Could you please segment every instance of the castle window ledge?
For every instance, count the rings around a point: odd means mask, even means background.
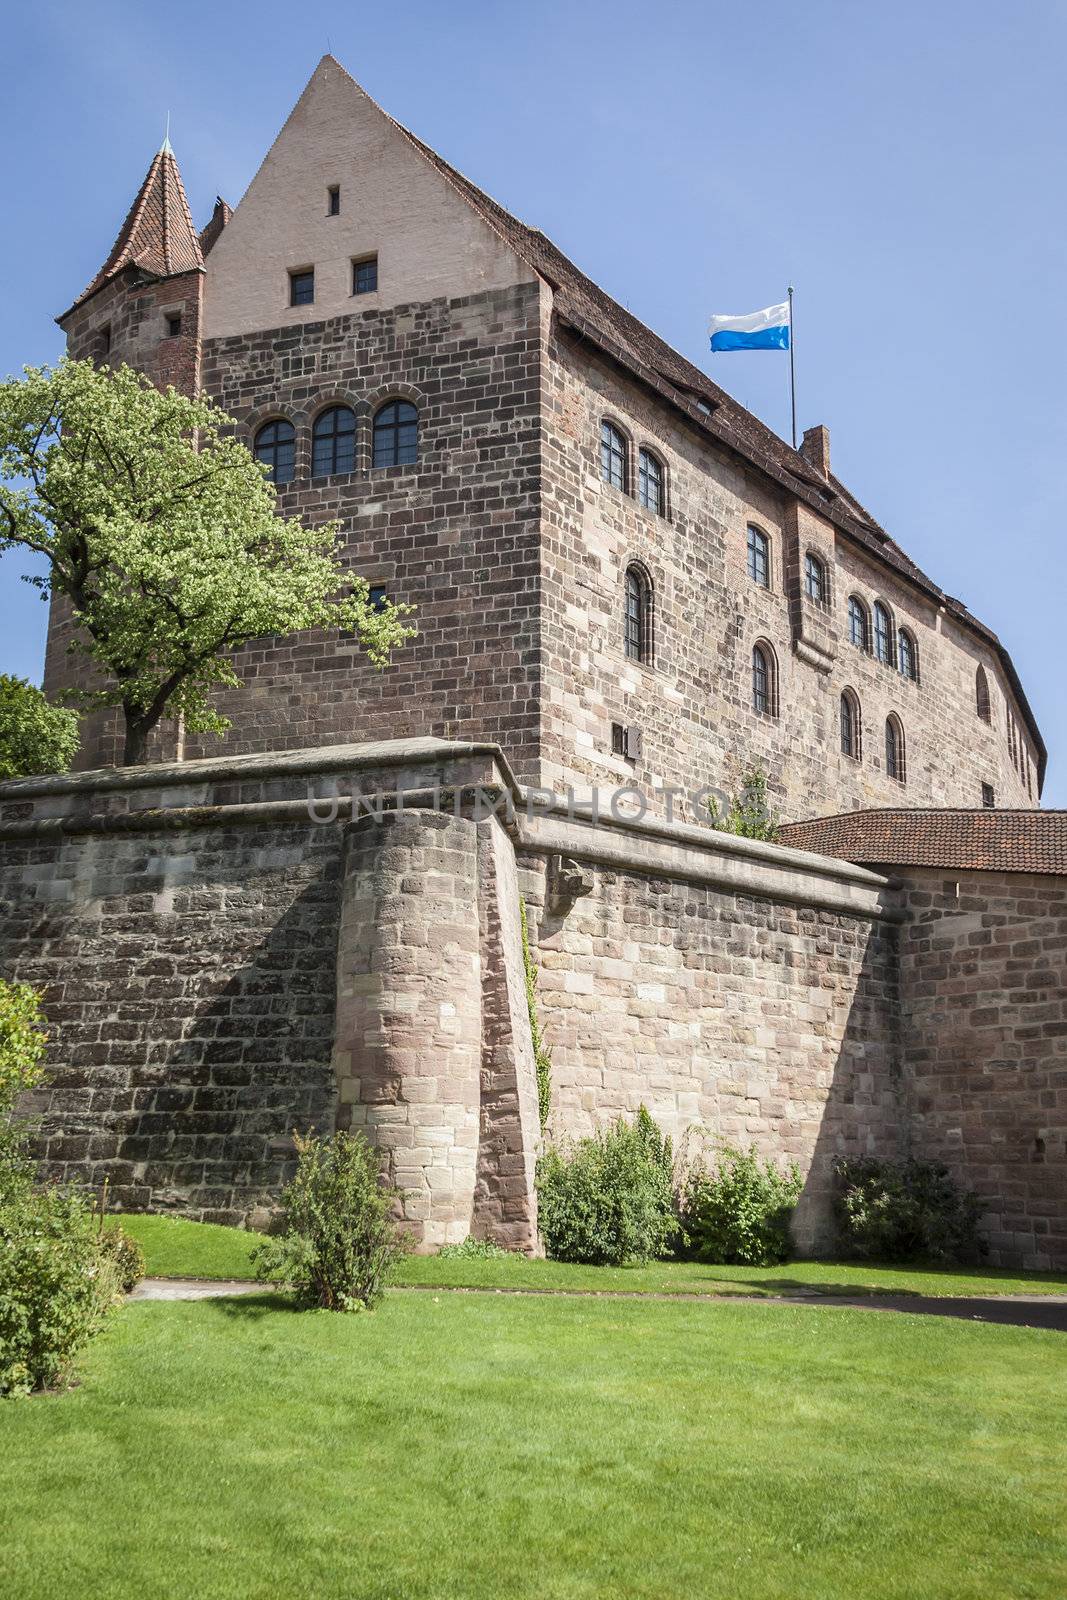
[[[831,673],[836,657],[836,652],[828,649],[805,637],[799,637],[794,640],[793,648],[797,658],[823,673]]]

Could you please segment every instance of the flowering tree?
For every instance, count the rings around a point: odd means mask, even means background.
[[[30,580],[46,593],[66,595],[78,625],[72,649],[87,654],[99,671],[99,682],[69,696],[83,706],[120,706],[125,716],[125,764],[144,760],[149,733],[163,715],[181,714],[191,731],[222,731],[229,725],[212,703],[217,687],[238,685],[230,653],[250,639],[316,628],[352,630],[372,664],[381,669],[414,631],[403,619],[410,607],[370,604],[367,583],[342,571],[337,552],[337,523],[312,528],[276,514],[275,493],[264,468],[232,433],[233,421],[211,402],[155,389],[146,377],[124,366],[116,372],[65,359],[54,368],[26,368],[24,378],[0,383],[0,550],[21,546],[46,558],[48,571]]]
[[[19,776],[65,772],[78,747],[78,719],[75,712],[50,704],[40,689],[17,677],[0,674],[0,780]]]

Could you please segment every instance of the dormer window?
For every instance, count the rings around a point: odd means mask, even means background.
[[[340,185],[330,185],[327,191],[327,214],[330,216],[335,216],[340,214]]]
[[[290,272],[290,305],[295,307],[314,303],[314,268]]]

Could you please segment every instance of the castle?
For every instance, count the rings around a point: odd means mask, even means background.
[[[937,1156],[983,1192],[994,1259],[1053,1266],[1067,1250],[1063,816],[1038,810],[1046,749],[1009,654],[990,630],[917,568],[832,472],[827,429],[809,428],[796,452],[586,278],[542,233],[519,222],[378,107],[330,55],[322,59],[236,211],[221,201],[198,233],[169,143],[157,154],[102,270],[59,320],[71,352],[215,398],[272,473],[284,512],[342,524],[345,564],[381,594],[415,605],[419,634],[382,676],[367,668],[351,638],[312,634],[258,641],[239,652],[226,741],[161,726],[147,767],[119,772],[116,716],[88,718],[78,774],[2,786],[4,960],[49,988],[58,1077],[44,1109],[52,1170],[110,1177],[121,1202],[226,1218],[262,1216],[287,1168],[293,1122],[366,1126],[382,1146],[427,1245],[478,1230],[530,1249],[536,1242],[536,1101],[519,938],[519,896],[525,898],[554,1068],[553,1131],[575,1133],[644,1101],[676,1133],[692,1122],[800,1160],[808,1179],[797,1226],[807,1248],[825,1246],[832,1157],[861,1150]],[[757,761],[768,770],[788,849],[714,834],[691,795]],[[71,682],[70,615],[52,606],[44,686],[51,694]],[[601,813],[590,797],[628,788],[644,814]],[[308,815],[307,785],[339,798],[329,827]],[[361,816],[351,791],[409,799]],[[478,790],[502,802],[484,816]]]

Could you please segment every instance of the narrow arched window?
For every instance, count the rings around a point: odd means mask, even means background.
[[[975,688],[976,698],[976,711],[980,719],[987,723],[991,723],[991,701],[987,677],[983,665],[978,665],[976,672]]]
[[[855,595],[849,598],[849,633],[851,644],[866,652],[870,651],[870,629],[868,612],[864,602]]]
[[[805,587],[808,598],[819,605],[826,605],[828,598],[828,586],[825,566],[819,558],[810,553],[806,555],[805,568]]]
[[[903,729],[897,717],[892,715],[886,720],[885,733],[885,756],[887,776],[903,784],[906,780],[905,753]]]
[[[639,503],[647,509],[657,515],[663,515],[665,510],[664,479],[664,468],[658,458],[647,450],[642,449],[639,454]]]
[[[889,611],[882,602],[876,602],[874,609],[874,652],[877,659],[884,664],[893,664],[893,635],[892,622]]]
[[[293,480],[295,469],[295,429],[291,423],[282,418],[265,424],[255,435],[254,452],[256,459],[269,466],[271,480],[277,485],[285,485]]]
[[[775,673],[775,659],[769,645],[759,643],[754,646],[752,653],[752,709],[760,715],[773,716],[777,715],[777,703]]]
[[[395,400],[385,404],[376,412],[373,423],[373,467],[385,467],[416,464],[418,457],[418,436],[419,414],[417,408],[409,401]]]
[[[317,477],[351,473],[355,466],[356,419],[353,412],[346,406],[335,406],[321,413],[316,419],[313,427],[312,454],[312,476]]]
[[[652,660],[653,630],[651,583],[643,569],[637,566],[630,566],[627,570],[625,580],[624,613],[624,646],[626,657],[649,665]]]
[[[900,674],[911,681],[917,681],[918,675],[917,649],[915,640],[909,630],[901,628],[898,635],[898,657]]]
[[[770,542],[768,536],[758,527],[749,525],[747,537],[747,551],[748,573],[753,582],[766,589],[770,589]]]
[[[860,709],[858,699],[851,690],[846,690],[840,697],[840,739],[842,753],[857,761],[861,758],[862,748],[862,730]]]
[[[611,423],[603,421],[601,425],[601,477],[603,481],[625,493],[628,487],[627,454],[627,443],[624,435]]]

